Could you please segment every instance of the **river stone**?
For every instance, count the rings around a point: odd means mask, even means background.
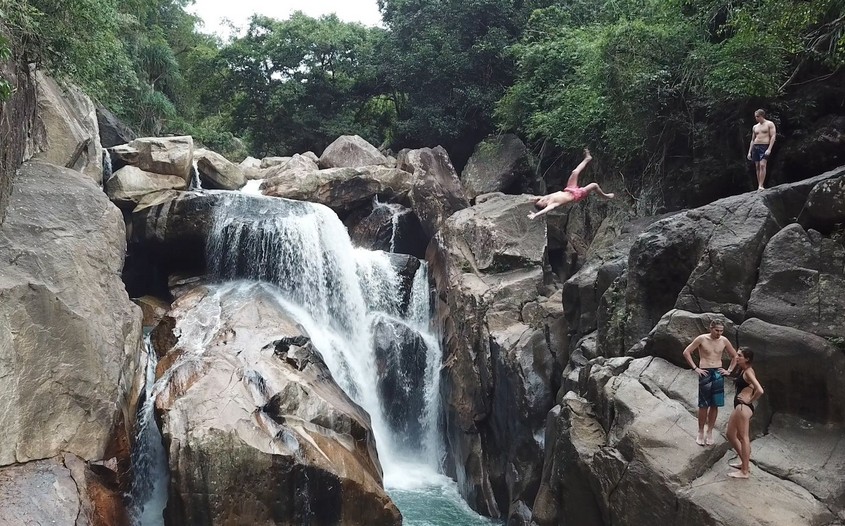
[[[387,163],[386,157],[379,152],[377,148],[369,143],[358,135],[344,135],[339,137],[325,149],[319,159],[319,167],[324,169],[328,168],[359,167],[371,165],[382,165]]]
[[[262,188],[294,183],[297,180],[306,177],[312,172],[317,172],[319,169],[317,164],[309,158],[296,154],[284,161],[264,169],[261,173],[261,178],[266,181],[262,184]]]
[[[74,169],[84,173],[95,182],[101,183],[103,175],[103,155],[95,107],[91,100],[78,88],[69,84],[61,86],[51,77],[38,70],[36,74],[37,98],[37,115],[46,134],[46,145],[41,152],[34,154],[33,159]]]
[[[138,365],[141,340],[141,310],[130,302],[120,277],[126,243],[122,215],[90,178],[76,171],[31,161],[20,168],[11,197],[8,214],[0,229],[0,261],[6,262],[0,277],[0,465],[46,458],[68,451],[88,461],[102,458],[122,410],[129,415],[139,379]]]
[[[818,183],[813,189],[807,199],[806,212],[817,229],[827,230],[836,223],[845,223],[845,169],[840,169],[841,176]]]
[[[403,200],[411,189],[412,179],[410,174],[401,170],[379,166],[363,166],[355,168],[349,167],[328,169],[310,172],[303,172],[298,178],[284,177],[272,178],[262,183],[261,188],[264,195],[320,203],[331,208],[342,217],[356,210],[371,204],[374,197],[378,196],[381,200]]]
[[[187,188],[186,182],[180,177],[147,172],[131,165],[127,165],[115,172],[106,183],[106,193],[115,204],[132,207],[136,206],[145,195],[163,190],[183,190]]]
[[[752,292],[748,304],[748,316],[810,332],[821,336],[845,339],[845,324],[842,319],[845,308],[845,246],[814,231],[806,232],[798,223],[792,223],[780,231],[770,240],[763,253],[757,285]]]
[[[845,353],[833,342],[819,336],[796,329],[769,323],[752,317],[739,327],[737,336],[742,345],[754,351],[754,366],[761,384],[766,392],[765,396],[774,411],[797,415],[815,422],[845,422],[845,384],[841,381],[845,374]]]
[[[531,191],[529,182],[533,175],[530,154],[524,143],[515,134],[501,134],[487,137],[475,147],[474,151],[461,174],[461,180],[467,200],[473,200],[479,195],[492,192],[501,192],[515,194],[519,194],[526,190]]]
[[[223,156],[213,151],[204,149],[196,149],[193,153],[193,159],[196,164],[203,187],[211,189],[234,190],[241,188],[246,181],[243,171],[239,166],[231,162]]]
[[[174,137],[149,137],[136,139],[127,144],[114,147],[109,149],[112,155],[124,163],[135,166],[145,171],[166,175],[172,175],[182,178],[188,185],[191,180],[194,146],[192,136],[176,136]]]
[[[412,210],[399,204],[379,204],[365,217],[351,228],[349,234],[354,244],[372,250],[381,250],[413,255],[418,258],[424,258],[428,242],[428,238],[422,230],[419,220]]]
[[[411,204],[420,221],[427,236],[431,237],[454,212],[466,208],[469,204],[465,196],[459,179],[446,150],[439,146],[434,148],[426,148],[411,150],[406,149],[399,152],[397,159],[397,167],[413,174],[413,187],[410,193]]]
[[[238,165],[244,174],[246,180],[261,179],[261,160],[248,156],[242,161]]]
[[[170,367],[158,369],[158,376],[166,375],[166,384],[156,399],[171,468],[170,502],[181,504],[167,507],[167,519],[175,524],[299,524],[310,522],[322,524],[399,525],[402,517],[382,487],[382,474],[368,415],[337,386],[323,361],[294,319],[284,309],[279,290],[270,284],[231,284],[214,287],[199,287],[177,299],[167,317],[175,320],[173,331],[178,340],[162,362]]]
[[[282,165],[288,162],[292,158],[288,156],[272,156],[270,157],[265,157],[261,159],[259,168],[263,170],[275,166]]]

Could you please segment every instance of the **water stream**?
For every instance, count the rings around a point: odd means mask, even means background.
[[[339,385],[369,413],[384,473],[384,485],[404,515],[404,524],[416,526],[459,526],[491,523],[473,512],[460,497],[454,482],[439,473],[444,451],[440,429],[439,371],[442,359],[439,336],[432,322],[433,317],[427,265],[423,262],[412,277],[398,272],[395,255],[353,247],[345,227],[330,208],[316,204],[283,200],[231,191],[218,207],[207,245],[208,272],[219,281],[254,280],[275,284],[284,299],[297,307],[290,313],[303,326]],[[160,523],[140,521],[143,526]]]

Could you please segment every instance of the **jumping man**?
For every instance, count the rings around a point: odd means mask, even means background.
[[[586,199],[590,193],[595,192],[599,194],[606,199],[610,199],[614,197],[614,193],[604,193],[597,183],[591,183],[584,187],[578,187],[578,176],[592,159],[589,150],[585,148],[584,153],[584,158],[572,172],[563,191],[560,191],[540,197],[534,198],[535,202],[535,206],[542,209],[536,212],[530,213],[527,216],[532,219],[547,213],[557,207]]]

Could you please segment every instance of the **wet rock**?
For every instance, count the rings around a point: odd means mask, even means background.
[[[369,206],[376,195],[382,200],[403,200],[411,189],[412,180],[410,174],[404,171],[380,166],[365,166],[356,168],[334,168],[304,173],[299,177],[294,178],[286,177],[273,178],[264,182],[261,188],[264,195],[320,203],[331,208],[342,217],[359,208]]]
[[[171,480],[167,520],[180,524],[235,522],[239,523],[400,525],[402,516],[384,491],[381,472],[368,415],[338,387],[310,340],[278,300],[278,289],[265,283],[199,287],[179,298],[167,316],[175,320],[174,333],[179,338],[163,361],[170,367],[159,371],[168,381],[156,400],[169,453]]]
[[[202,149],[198,149],[193,152],[193,158],[196,163],[200,178],[204,188],[228,190],[235,190],[240,188],[245,184],[246,180],[243,172],[240,167],[219,154],[210,150]]]
[[[128,143],[137,138],[137,134],[109,110],[101,105],[96,105],[96,114],[100,140],[103,148],[108,148]]]

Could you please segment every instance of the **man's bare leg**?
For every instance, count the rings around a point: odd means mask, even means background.
[[[586,191],[591,193],[593,192],[597,193],[606,199],[611,199],[615,197],[615,193],[605,193],[597,183],[591,183],[584,187]]]
[[[578,178],[580,174],[586,167],[592,159],[589,149],[585,148],[584,151],[584,158],[575,169],[573,169],[569,178],[566,185],[568,187],[578,186]]]
[[[766,176],[767,166],[767,161],[765,158],[758,163],[757,164],[757,170],[758,190],[764,190],[764,184]]]
[[[705,445],[704,430],[707,420],[708,408],[698,408],[698,434],[696,439],[696,443],[701,446]]]
[[[718,411],[718,407],[709,407],[707,415],[707,427],[705,437],[705,445],[714,445],[713,431],[717,417]]]

